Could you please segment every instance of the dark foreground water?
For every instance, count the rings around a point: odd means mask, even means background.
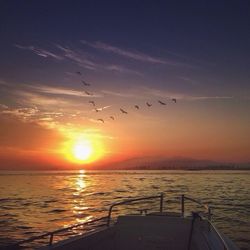
[[[163,192],[165,196],[164,210],[180,211],[179,197],[182,193],[199,199],[206,203],[211,204],[214,224],[225,234],[235,241],[241,249],[250,249],[250,171],[239,172],[221,171],[125,171],[65,171],[63,172],[0,172],[0,245],[10,244],[15,241],[57,229],[105,215],[110,204],[116,201],[120,201],[129,197],[154,195]],[[157,209],[156,204],[144,205],[148,208],[152,206]],[[188,209],[197,210],[194,206],[187,206]],[[138,211],[139,205],[133,208]]]

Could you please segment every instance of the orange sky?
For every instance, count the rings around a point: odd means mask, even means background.
[[[155,104],[149,108],[145,107],[141,110],[135,110],[132,106],[127,108],[128,114],[118,114],[114,121],[108,120],[104,123],[93,120],[99,115],[90,110],[92,118],[82,119],[77,110],[72,109],[72,117],[65,115],[59,119],[55,118],[46,120],[42,119],[39,114],[31,115],[33,111],[9,110],[3,109],[0,117],[1,121],[0,138],[0,149],[1,169],[27,169],[80,168],[86,166],[94,167],[112,162],[135,157],[154,156],[162,156],[167,157],[182,156],[196,158],[232,162],[238,162],[249,161],[249,145],[250,137],[248,124],[249,118],[237,102],[234,106],[234,115],[231,114],[230,105],[224,105],[224,101],[187,101],[179,99],[176,104],[170,102],[166,107]],[[75,142],[85,140],[91,143],[93,153],[89,160],[76,161],[68,156]],[[110,112],[108,109],[101,114],[108,116]],[[114,104],[118,110],[119,104]]]

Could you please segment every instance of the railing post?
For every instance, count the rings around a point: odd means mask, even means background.
[[[208,205],[208,220],[211,221],[211,215],[212,217],[211,209]]]
[[[53,233],[50,234],[49,246],[51,246],[53,242]]]
[[[185,196],[183,195],[181,195],[181,216],[184,217],[185,210],[184,203]]]
[[[161,193],[160,198],[160,213],[162,213],[163,209],[163,193]]]
[[[110,226],[110,222],[112,210],[113,206],[110,206],[107,220],[107,226],[109,227]]]

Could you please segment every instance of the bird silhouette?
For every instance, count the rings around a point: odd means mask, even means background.
[[[110,116],[110,119],[114,120],[114,117],[112,116]]]
[[[103,123],[104,123],[104,120],[102,119],[97,119],[97,121],[99,121]]]
[[[82,75],[80,71],[77,71],[76,74],[81,75]]]
[[[172,101],[176,103],[177,102],[176,98],[173,98]]]
[[[146,105],[149,107],[153,106],[151,105],[153,104],[151,104],[147,102],[146,101]]]
[[[86,86],[90,86],[92,84],[85,82],[87,81],[82,80],[82,83]]]
[[[128,112],[124,110],[121,108],[120,107],[120,111],[125,114],[128,114]]]
[[[139,109],[139,106],[138,105],[134,105],[135,108],[138,109]]]
[[[89,101],[89,103],[90,103],[94,106],[96,106],[94,101]]]
[[[98,112],[108,108],[112,106],[109,105],[107,106],[106,106],[99,108],[95,108],[95,111]]]
[[[159,100],[158,101],[161,105],[165,105],[167,104]]]
[[[84,91],[85,94],[91,96],[92,94],[87,91]]]

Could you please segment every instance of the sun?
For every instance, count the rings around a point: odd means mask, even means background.
[[[88,164],[93,162],[99,159],[103,156],[104,153],[102,145],[93,135],[93,137],[80,134],[72,134],[69,139],[64,143],[62,151],[68,161],[75,164]]]
[[[81,161],[88,160],[90,157],[93,151],[92,147],[89,145],[88,144],[79,142],[80,143],[78,143],[73,146],[72,152],[73,150],[73,155],[75,158],[76,159]]]

